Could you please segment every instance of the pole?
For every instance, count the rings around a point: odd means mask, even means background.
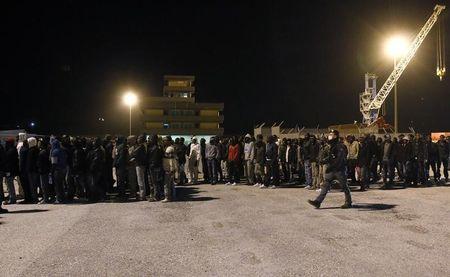
[[[130,104],[129,106],[129,134],[131,137],[132,133],[132,108]]]
[[[397,89],[397,83],[396,81],[394,88],[394,128],[395,134],[398,134],[398,106]],[[396,59],[394,56],[394,70],[396,66]]]

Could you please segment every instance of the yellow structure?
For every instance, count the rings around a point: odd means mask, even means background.
[[[185,76],[165,75],[164,80],[163,97],[145,97],[141,102],[142,117],[144,130],[143,131],[150,134],[169,135],[197,135],[212,136],[223,135],[223,130],[222,126],[224,119],[223,113],[224,103],[199,103],[195,102],[195,85],[194,87],[195,76]]]

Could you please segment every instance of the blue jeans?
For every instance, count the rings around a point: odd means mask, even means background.
[[[313,181],[312,178],[312,168],[310,160],[306,160],[304,161],[305,173],[305,182],[306,186],[311,186]]]
[[[207,166],[210,180],[209,181],[213,184],[215,184],[217,181],[217,163],[215,159],[207,159]]]

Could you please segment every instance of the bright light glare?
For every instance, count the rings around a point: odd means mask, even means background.
[[[138,100],[136,94],[132,92],[127,92],[123,97],[123,102],[128,106],[134,106],[137,102]]]
[[[386,52],[390,57],[397,58],[402,56],[406,54],[408,48],[408,44],[407,40],[404,37],[398,36],[394,37],[393,37],[387,41],[386,46]]]

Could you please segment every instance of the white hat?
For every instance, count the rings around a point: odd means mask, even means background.
[[[250,134],[246,134],[245,138],[251,138],[251,135]]]

